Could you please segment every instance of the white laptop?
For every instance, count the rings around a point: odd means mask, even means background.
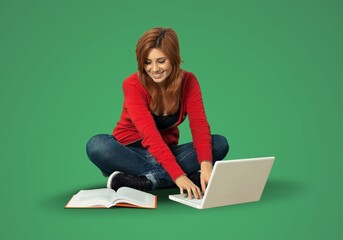
[[[264,157],[260,158],[256,158],[232,160],[227,160],[217,161],[214,166],[211,177],[204,195],[202,199],[190,199],[184,194],[169,195],[169,199],[195,208],[202,209],[224,206],[243,203],[254,202],[259,201],[260,199],[275,159],[275,157]]]

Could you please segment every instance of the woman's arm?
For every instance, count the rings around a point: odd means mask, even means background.
[[[212,162],[212,141],[211,137],[210,128],[205,112],[200,86],[198,81],[196,77],[192,74],[190,78],[185,87],[186,95],[185,97],[186,111],[188,115],[190,127],[192,135],[194,145],[197,155],[199,163],[203,161],[208,161]]]

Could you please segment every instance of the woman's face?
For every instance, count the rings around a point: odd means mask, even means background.
[[[169,60],[165,54],[161,51],[159,49],[153,48],[149,53],[147,58],[145,62],[144,68],[147,74],[152,78],[154,82],[158,83],[162,83],[165,79],[167,79],[170,74],[172,70],[172,66]]]

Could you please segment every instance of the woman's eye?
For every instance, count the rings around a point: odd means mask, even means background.
[[[162,60],[158,60],[157,63],[159,64],[163,64],[167,61],[164,59]],[[148,65],[152,63],[152,61],[145,61],[144,64]]]

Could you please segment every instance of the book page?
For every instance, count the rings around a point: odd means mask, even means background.
[[[75,194],[69,203],[68,202],[68,207],[82,207],[95,206],[99,205],[100,206],[111,207],[113,204],[112,200],[114,195],[116,195],[115,191],[111,189],[105,188],[100,188],[102,189],[83,190],[79,191],[76,195]]]
[[[113,196],[113,201],[118,202],[125,202],[136,205],[144,207],[149,207],[153,208],[156,207],[156,196],[153,195],[142,191],[127,187],[121,187],[121,188],[117,190],[117,192],[116,196]]]

